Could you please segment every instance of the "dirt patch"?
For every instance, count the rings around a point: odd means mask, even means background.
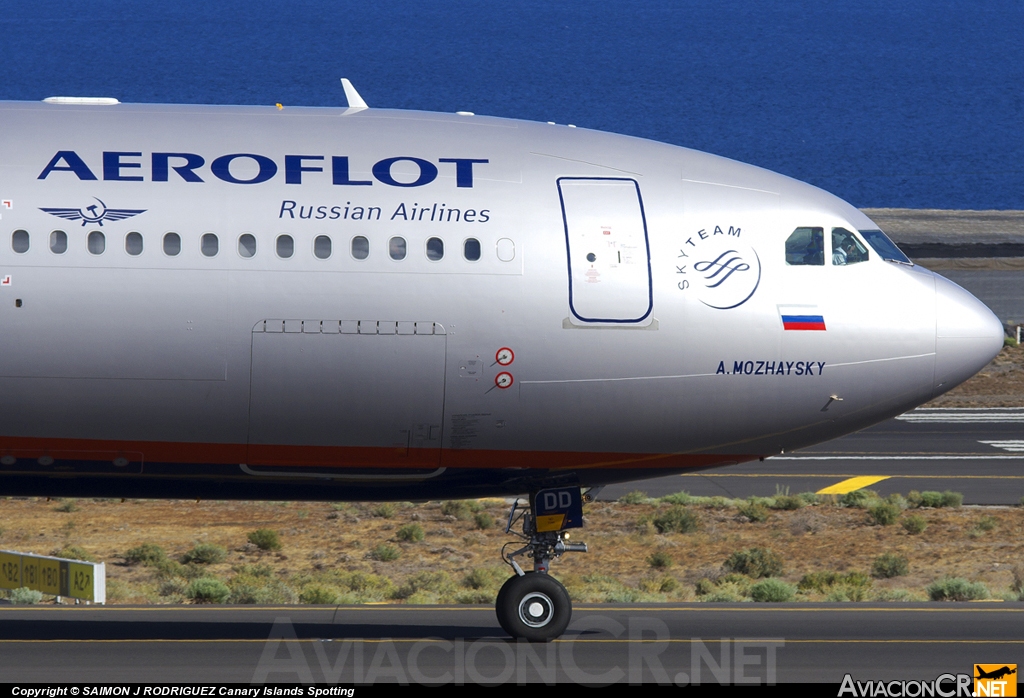
[[[441,503],[379,505],[314,503],[0,499],[1,549],[47,554],[72,545],[107,565],[110,603],[192,603],[187,589],[196,578],[219,579],[232,594],[225,601],[243,603],[435,603],[492,603],[499,586],[510,573],[497,554],[509,537],[499,526],[487,528],[487,517],[503,522],[507,505],[494,499],[474,504],[472,510],[445,514]],[[724,575],[723,563],[735,552],[757,547],[771,549],[782,561],[781,579],[795,586],[810,572],[858,573],[869,580],[862,599],[925,599],[928,584],[947,576],[983,583],[994,594],[1016,599],[1024,541],[1024,507],[905,509],[893,525],[875,525],[867,509],[839,506],[831,499],[795,510],[764,509],[765,519],[754,523],[740,513],[742,503],[719,499],[693,501],[684,508],[697,516],[697,530],[689,533],[659,533],[656,524],[675,504],[650,500],[635,504],[597,502],[586,507],[587,526],[572,537],[590,544],[591,553],[567,555],[552,566],[576,600],[593,602],[699,600],[698,587]],[[889,579],[870,579],[874,561],[885,552],[907,558],[907,574]],[[181,564],[182,558],[199,543],[221,546],[228,553],[224,562]],[[145,543],[158,546],[169,558],[160,564],[126,564],[128,551]],[[279,533],[280,551],[262,551],[248,540],[248,534],[263,527]],[[901,523],[911,515],[923,518],[924,531],[911,534]],[[797,599],[828,599],[828,589],[802,591]],[[376,554],[382,545],[398,551],[394,559]],[[409,533],[420,527],[422,540]]]

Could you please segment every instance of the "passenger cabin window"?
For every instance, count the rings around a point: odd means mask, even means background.
[[[238,240],[238,252],[241,257],[246,258],[252,258],[256,253],[256,239],[252,234],[246,233],[240,236]]]
[[[291,258],[294,252],[294,239],[289,235],[283,234],[278,236],[276,243],[276,252],[279,257],[283,259]]]
[[[868,260],[868,251],[858,239],[849,231],[843,228],[832,228],[832,264],[836,266],[842,266],[854,264]]]
[[[99,231],[91,231],[87,237],[87,248],[89,252],[94,255],[101,255],[105,250],[105,235]]]
[[[369,254],[369,242],[367,238],[363,236],[355,236],[351,242],[351,253],[354,258],[358,260],[363,260],[367,258]]]
[[[63,254],[66,252],[68,244],[68,239],[66,234],[64,231],[56,230],[51,232],[49,240],[49,246],[51,251],[55,254]]]
[[[405,239],[401,237],[394,237],[389,240],[389,256],[394,260],[399,261],[405,259],[407,252],[407,248]]]
[[[142,253],[144,244],[142,235],[137,232],[129,232],[125,238],[125,249],[128,254],[132,256],[137,256]]]
[[[219,241],[217,235],[212,233],[204,233],[201,238],[201,253],[207,257],[212,257],[218,254],[219,248]]]
[[[823,227],[799,227],[787,238],[785,252],[787,265],[794,266],[806,265],[817,266],[824,266],[824,240]]]
[[[464,256],[467,261],[478,261],[481,256],[481,246],[479,240],[474,238],[470,238],[464,241]]]
[[[12,250],[20,255],[28,251],[30,244],[29,232],[23,230],[15,230],[12,234]]]
[[[429,260],[434,261],[438,261],[442,259],[444,255],[444,243],[440,238],[432,237],[426,241],[426,254]]]
[[[860,234],[865,238],[868,243],[882,259],[903,264],[913,265],[913,263],[897,246],[891,239],[880,230],[860,230]]]
[[[181,240],[179,234],[172,232],[164,234],[163,241],[163,251],[168,256],[176,256],[180,253],[181,247]]]
[[[332,253],[332,242],[330,237],[323,235],[316,237],[314,241],[314,255],[319,259],[328,259]]]

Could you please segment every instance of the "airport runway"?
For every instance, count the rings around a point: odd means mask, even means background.
[[[931,680],[943,673],[971,673],[973,663],[1017,663],[1022,659],[1024,603],[945,604],[820,604],[776,605],[711,603],[619,606],[583,605],[576,609],[569,631],[558,641],[546,645],[516,644],[503,635],[490,608],[475,606],[425,607],[391,606],[335,607],[173,607],[49,608],[0,607],[0,674],[5,682],[88,683],[92,682],[247,683],[282,682],[463,684],[467,683],[699,683],[841,682],[847,672],[856,680]]]
[[[884,495],[896,492],[906,495],[910,490],[950,490],[964,494],[964,504],[1017,505],[1024,499],[1024,408],[994,408],[986,409],[918,409],[862,431],[820,445],[764,460],[698,473],[685,474],[606,487],[599,494],[597,499],[614,500],[635,489],[656,497],[682,491],[705,496],[719,495],[740,498],[774,495],[780,489],[793,493],[821,491],[855,477],[879,477],[879,481],[866,485]]]

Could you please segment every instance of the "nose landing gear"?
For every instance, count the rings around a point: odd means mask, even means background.
[[[532,642],[546,642],[561,636],[570,621],[572,612],[571,600],[564,586],[547,574],[551,559],[556,558],[567,552],[587,552],[586,543],[568,543],[567,529],[582,527],[582,494],[577,487],[541,490],[530,496],[530,509],[520,508],[518,499],[509,513],[506,531],[526,541],[525,545],[509,553],[502,551],[502,558],[517,572],[500,589],[496,602],[496,613],[500,626],[514,638],[522,638]],[[533,558],[533,571],[525,572],[514,558],[523,555]],[[521,523],[522,533],[512,529]]]

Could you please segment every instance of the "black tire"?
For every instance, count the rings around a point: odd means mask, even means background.
[[[506,622],[502,612],[504,598],[507,594],[509,588],[518,578],[518,574],[508,579],[501,587],[497,595],[495,605],[497,619],[501,627],[507,634],[512,635],[512,631]]]
[[[557,638],[564,632],[570,621],[572,610],[570,598],[564,586],[547,574],[527,573],[526,575],[513,577],[502,586],[496,602],[496,613],[502,628],[514,638],[521,638],[533,642],[547,642]]]

